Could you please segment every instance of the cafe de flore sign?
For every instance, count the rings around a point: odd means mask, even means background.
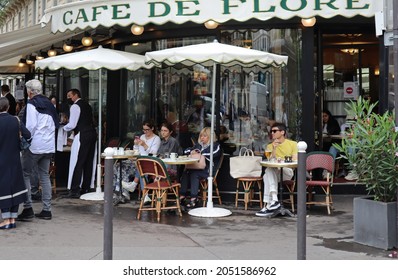
[[[115,25],[127,26],[133,24],[144,25],[150,23],[159,25],[169,22],[180,24],[189,21],[201,23],[211,20],[221,23],[231,20],[243,22],[253,18],[265,21],[272,18],[288,19],[295,16],[306,18],[317,16],[328,18],[338,15],[348,17],[359,15],[367,17],[373,17],[377,11],[382,11],[382,1],[376,0],[142,0],[118,1],[101,0],[97,1],[80,1],[57,6],[47,10],[40,22],[44,25],[51,21],[51,32],[64,32],[65,30],[84,29],[88,27],[94,28],[100,25],[107,27]]]

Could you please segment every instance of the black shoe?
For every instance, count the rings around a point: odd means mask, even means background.
[[[34,217],[34,213],[32,208],[25,208],[18,216],[16,219],[18,221],[29,221],[33,219]]]
[[[52,216],[51,211],[42,210],[39,214],[35,214],[36,217],[42,219],[47,220],[51,220],[52,218]]]
[[[61,197],[63,198],[78,199],[80,198],[80,194],[75,192],[69,191],[70,192],[66,195]]]
[[[279,209],[281,206],[281,204],[277,201],[275,202],[268,207],[266,208],[269,210],[273,210],[271,211]]]
[[[274,214],[274,210],[270,210],[265,207],[264,208],[260,210],[260,211],[255,214],[256,216],[263,217],[268,217]]]

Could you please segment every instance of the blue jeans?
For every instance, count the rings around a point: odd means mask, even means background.
[[[25,185],[27,189],[27,197],[24,203],[24,208],[32,208],[31,189],[30,178],[32,173],[32,169],[35,164],[38,169],[38,174],[39,180],[42,190],[42,196],[43,210],[47,211],[51,211],[51,202],[52,194],[50,177],[49,172],[50,162],[53,155],[52,153],[42,154],[34,154],[28,149],[22,152],[22,161],[23,173]]]

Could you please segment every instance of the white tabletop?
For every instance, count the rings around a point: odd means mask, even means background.
[[[261,161],[260,164],[265,167],[283,168],[286,167],[293,168],[297,167],[298,164],[297,161],[289,162],[283,162],[285,161],[280,162],[266,161]]]
[[[169,158],[165,158],[161,160],[166,164],[173,165],[180,165],[191,164],[195,163],[199,161],[199,159],[186,157],[180,157],[173,160]]]

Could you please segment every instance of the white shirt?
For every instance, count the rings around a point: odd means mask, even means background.
[[[81,99],[79,97],[70,108],[70,116],[68,124],[67,124],[62,128],[66,131],[70,131],[77,127],[78,119],[79,121],[81,111],[80,108],[81,107],[76,104],[76,102]]]
[[[52,116],[45,114],[39,113],[36,109],[34,105],[28,103],[26,107],[26,127],[31,133],[32,138],[31,145],[29,148],[32,153],[36,154],[55,153],[55,125]]]
[[[140,139],[145,142],[148,147],[145,151],[145,149],[143,146],[139,145],[134,145],[134,148],[139,150],[140,155],[146,155],[151,154],[156,155],[160,146],[161,142],[161,140],[159,136],[155,134],[152,138],[148,139],[147,140],[144,133],[143,135],[141,135]]]

